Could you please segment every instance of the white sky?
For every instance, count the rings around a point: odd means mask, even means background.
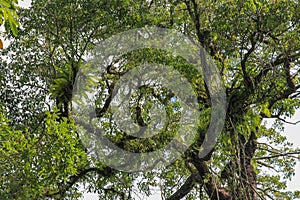
[[[290,142],[294,143],[294,147],[296,147],[300,148],[300,123],[299,123],[296,125],[286,124],[285,127],[284,136],[285,134],[287,138]],[[300,190],[300,162],[298,161],[296,168],[296,174],[288,184],[288,189],[293,190]],[[298,110],[294,116],[290,119],[287,119],[291,122],[296,122],[300,120],[300,110]]]
[[[289,141],[294,143],[294,147],[296,147],[300,148],[300,123],[296,125],[286,124],[284,133]],[[298,162],[296,168],[296,174],[292,179],[292,180],[288,182],[288,190],[300,190],[300,162]],[[93,200],[97,199],[97,195],[89,193],[90,194],[85,194],[83,200]],[[297,111],[295,115],[290,119],[287,119],[288,121],[295,122],[300,120],[300,111]],[[23,7],[29,7],[30,5],[31,0],[27,0],[21,1],[19,0],[19,5]],[[160,194],[159,195],[158,193],[148,198],[148,200],[156,200],[160,199]],[[8,43],[4,41],[4,48]]]

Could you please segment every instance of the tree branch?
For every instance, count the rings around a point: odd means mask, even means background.
[[[298,152],[290,152],[282,153],[275,155],[269,156],[265,156],[256,158],[256,160],[270,159],[280,157],[288,156],[293,157],[297,159],[299,159],[298,157],[294,156],[291,155],[300,155],[300,151]]]
[[[69,178],[70,180],[62,186],[60,187],[58,191],[51,193],[47,192],[46,194],[43,194],[47,197],[52,197],[58,195],[62,195],[62,196],[75,184],[82,178],[91,172],[95,172],[100,175],[105,177],[109,177],[113,175],[114,174],[114,170],[113,169],[109,167],[105,167],[102,169],[97,168],[95,167],[91,167],[93,168],[84,169],[77,174],[72,176]]]
[[[246,67],[246,63],[251,54],[255,51],[255,47],[256,47],[257,40],[254,39],[254,38],[256,34],[255,32],[250,36],[251,46],[251,47],[244,56],[242,60],[241,61],[241,65],[244,81],[245,86],[248,87],[252,88],[253,86],[252,82],[247,72]]]
[[[206,192],[210,198],[210,199],[215,200],[228,200],[232,199],[231,196],[227,190],[223,188],[219,188],[216,183],[215,179],[211,176],[210,176],[208,180],[204,182]],[[196,168],[197,169],[201,179],[203,180],[208,177],[206,176],[210,174],[211,174],[207,165],[204,161],[198,158],[196,153],[196,155],[192,161],[193,164]]]
[[[185,182],[176,192],[166,199],[167,200],[177,200],[181,199],[189,193],[193,188],[195,184],[194,177],[195,175],[193,174],[189,176]]]

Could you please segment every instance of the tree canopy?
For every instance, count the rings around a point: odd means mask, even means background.
[[[5,20],[10,26],[11,32],[7,32],[7,37],[11,42],[9,46],[1,51],[0,70],[0,178],[0,199],[80,199],[82,189],[99,194],[100,199],[144,199],[156,189],[160,191],[162,199],[172,200],[183,199],[209,199],[213,200],[246,199],[252,200],[267,199],[300,199],[300,191],[286,191],[286,183],[293,177],[295,164],[299,158],[300,150],[292,148],[292,144],[282,134],[286,118],[292,116],[299,107],[300,87],[299,77],[300,63],[300,3],[296,0],[269,1],[263,0],[223,0],[148,0],[78,0],[74,1],[54,0],[33,0],[30,8],[18,10],[20,27],[16,22],[15,1],[0,0],[0,24]],[[175,160],[166,166],[138,172],[131,172],[119,170],[104,162],[92,150],[94,142],[82,136],[90,134],[90,125],[96,120],[105,137],[125,151],[136,153],[152,152],[165,147],[178,134],[183,124],[181,120],[188,114],[182,102],[188,98],[185,92],[182,98],[168,87],[160,85],[142,85],[128,100],[128,117],[141,129],[150,124],[151,120],[157,120],[158,134],[151,137],[134,137],[118,126],[118,122],[128,123],[121,113],[119,119],[113,115],[116,110],[125,110],[121,106],[117,109],[113,99],[115,90],[128,83],[122,77],[146,63],[154,63],[158,66],[170,66],[181,75],[182,79],[177,78],[174,82],[187,91],[184,80],[191,86],[200,114],[199,119],[192,119],[196,124],[196,136],[190,146]],[[219,83],[212,76],[210,82],[182,56],[164,49],[146,48],[134,49],[119,56],[107,56],[93,81],[89,82],[85,74],[98,67],[92,62],[98,55],[94,54],[98,45],[115,35],[145,27],[156,27],[175,31],[190,38],[195,44],[204,48],[218,69],[218,76],[222,80],[227,103],[225,121],[215,146],[204,157],[199,157],[213,113],[213,92],[208,89]],[[89,118],[89,110],[82,110],[81,123],[76,122],[75,103],[82,106],[84,102],[74,102],[74,94],[80,82],[78,76],[87,84],[79,87],[93,86],[97,92],[93,99],[88,92],[84,95],[94,103],[95,114]],[[277,121],[270,129],[262,121],[266,118],[273,118]],[[105,46],[107,52],[121,47],[117,46]],[[134,81],[138,82],[144,76],[139,73]],[[151,38],[151,33],[140,35],[145,38]],[[123,99],[127,94],[125,88]],[[191,49],[185,53],[190,54]]]

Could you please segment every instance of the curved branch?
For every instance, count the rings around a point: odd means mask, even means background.
[[[166,199],[167,200],[177,200],[181,199],[187,195],[193,188],[195,184],[194,178],[195,180],[195,175],[193,174],[189,176],[185,182],[176,192]]]
[[[65,193],[75,184],[82,178],[91,172],[95,172],[100,175],[102,176],[109,177],[113,175],[115,173],[113,169],[109,167],[105,167],[102,169],[94,167],[92,167],[90,168],[84,169],[77,174],[72,176],[69,178],[70,180],[60,187],[58,191],[52,193],[48,192],[44,195],[47,197],[52,197],[58,195],[62,195],[63,197]]]

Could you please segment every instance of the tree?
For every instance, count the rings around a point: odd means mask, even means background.
[[[0,9],[1,7],[0,14],[0,25],[1,27],[4,22],[6,30],[11,30],[16,37],[17,34],[17,26],[19,26],[17,19],[18,17],[16,11],[17,10],[16,5],[19,2],[16,0],[1,0],[0,3]],[[3,43],[1,39],[0,40],[0,49],[3,49]],[[9,26],[10,28],[10,29],[8,28]]]
[[[0,195],[4,199],[39,199],[43,198],[66,199],[77,199],[80,195],[80,184],[88,184],[87,189],[99,193],[100,199],[133,199],[136,193],[150,195],[152,187],[160,187],[163,198],[168,199],[251,199],[293,199],[299,197],[299,192],[285,191],[287,180],[293,176],[295,163],[300,150],[291,148],[291,144],[281,135],[283,122],[299,108],[299,62],[300,53],[299,34],[300,8],[297,1],[290,0],[278,1],[203,1],[199,0],[137,1],[123,0],[119,1],[87,0],[71,1],[54,0],[56,1],[33,1],[31,9],[23,9],[19,12],[21,25],[18,35],[3,53],[0,63],[2,73],[0,77],[1,126],[0,130],[1,144],[0,156],[2,172]],[[147,152],[162,148],[179,132],[182,106],[173,92],[164,87],[141,87],[130,102],[132,120],[141,126],[146,126],[152,116],[148,112],[153,105],[163,105],[168,117],[166,128],[157,135],[149,139],[132,137],[117,127],[112,117],[112,93],[121,77],[127,72],[144,63],[157,63],[172,66],[186,78],[192,86],[203,114],[198,123],[196,140],[181,157],[167,167],[141,173],[128,173],[117,170],[96,159],[91,154],[84,144],[80,135],[86,129],[89,119],[83,119],[83,124],[74,123],[74,114],[72,108],[72,99],[77,75],[92,65],[87,58],[93,57],[92,51],[96,44],[115,34],[135,28],[153,25],[176,30],[185,34],[192,38],[208,52],[218,67],[225,85],[228,105],[225,124],[217,144],[210,153],[203,158],[198,157],[209,123],[211,104],[211,98],[203,77],[183,58],[162,50],[148,48],[130,52],[115,60],[109,60],[96,85],[99,91],[96,101],[96,115],[108,138],[121,148],[135,152]],[[274,128],[267,128],[262,122],[263,118],[277,118]]]

